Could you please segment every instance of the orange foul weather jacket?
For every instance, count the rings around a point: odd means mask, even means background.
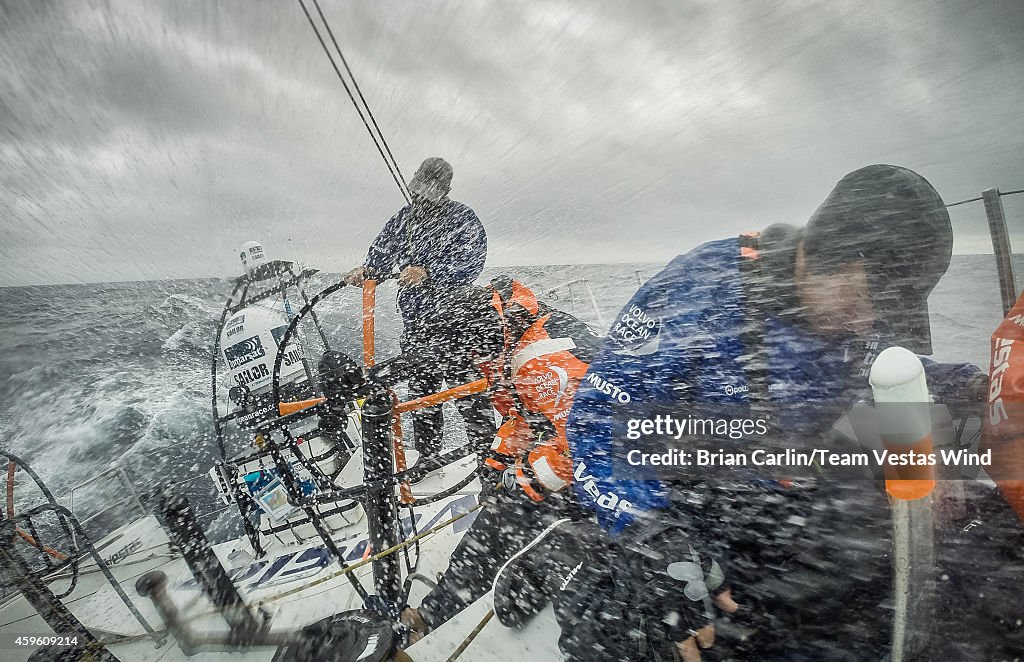
[[[494,390],[493,405],[506,419],[499,429],[485,462],[491,468],[502,473],[502,481],[506,490],[521,488],[534,501],[542,501],[546,494],[560,490],[572,482],[572,462],[565,434],[565,425],[576,391],[588,368],[581,355],[589,358],[589,352],[576,344],[594,343],[594,336],[584,324],[558,311],[543,311],[533,292],[517,281],[512,281],[504,299],[496,287],[491,302],[502,317],[506,332],[504,355],[484,369]],[[514,333],[517,326],[526,328],[522,334]],[[521,324],[509,323],[514,316]]]

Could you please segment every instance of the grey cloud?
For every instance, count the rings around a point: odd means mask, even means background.
[[[994,0],[973,4],[852,2],[810,3],[549,2],[489,3],[324,2],[329,19],[407,176],[423,156],[442,154],[455,164],[454,196],[473,205],[489,225],[492,263],[665,260],[697,243],[777,221],[803,222],[842,173],[870,162],[896,162],[922,171],[948,200],[975,197],[984,187],[1024,188],[1020,108],[1024,103],[1024,8],[1017,2]],[[6,3],[0,12],[0,269],[0,283],[219,275],[235,271],[234,247],[257,236],[272,250],[287,251],[289,237],[302,258],[333,270],[357,261],[380,226],[400,206],[400,197],[294,2]],[[983,218],[965,209],[954,216],[960,251],[986,246]]]

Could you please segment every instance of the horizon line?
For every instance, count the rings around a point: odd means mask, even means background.
[[[14,284],[8,285],[0,284],[0,290],[31,287],[53,287],[99,285],[122,285],[136,283],[170,282],[183,281],[214,280],[232,281],[242,276],[240,274],[225,276],[164,277],[149,279],[110,281],[97,280],[91,281]],[[576,266],[580,267],[591,266],[665,265],[672,259],[665,261],[589,262],[567,263],[525,263],[513,264],[485,265],[484,269],[499,269],[523,267],[569,267]],[[953,257],[995,256],[991,251],[984,253],[952,253]],[[342,272],[324,271],[318,271],[319,274],[333,274]],[[1011,257],[1024,257],[1024,253],[1013,253]],[[308,267],[311,265],[303,264]]]

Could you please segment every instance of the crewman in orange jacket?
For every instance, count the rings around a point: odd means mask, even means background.
[[[565,435],[565,424],[577,387],[587,371],[592,341],[597,339],[584,324],[559,311],[544,309],[530,290],[516,280],[496,279],[491,288],[491,304],[505,323],[504,351],[484,370],[499,387],[494,403],[505,419],[498,431],[485,463],[490,468],[503,473],[505,487],[519,486],[532,501],[542,501],[545,495],[563,489],[572,481],[572,464]],[[517,330],[528,323],[521,333]]]
[[[441,307],[435,337],[447,338],[447,352],[470,352],[488,379],[492,405],[504,419],[485,458],[481,498],[486,504],[452,555],[448,570],[416,610],[408,606],[402,613],[402,621],[421,634],[436,627],[488,592],[499,567],[556,520],[576,514],[574,491],[565,489],[572,482],[572,464],[565,436],[565,423],[577,388],[599,343],[598,337],[580,320],[544,304],[523,283],[507,277],[498,277],[487,287],[469,287],[450,293]]]

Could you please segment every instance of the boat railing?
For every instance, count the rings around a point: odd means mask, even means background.
[[[148,499],[136,487],[123,467],[115,463],[104,470],[73,486],[61,499],[78,518],[82,526],[87,528],[95,539],[101,539],[122,526],[150,514],[151,508],[147,506]],[[169,482],[169,486],[179,491],[196,491],[183,489],[193,484],[206,485],[210,480],[208,474],[198,474],[181,480]],[[198,512],[195,517],[204,522],[221,512],[231,509],[233,505],[223,505],[218,501],[216,506]],[[96,493],[119,495],[112,501],[106,501],[96,509],[89,508],[95,500],[89,497]],[[207,490],[212,498],[214,489]],[[110,519],[104,520],[104,515]]]
[[[69,510],[74,513],[83,527],[87,527],[94,539],[101,539],[127,523],[143,517],[148,513],[140,494],[122,466],[113,463],[104,470],[73,486],[62,498]],[[94,508],[96,493],[100,493],[101,504]],[[113,501],[103,499],[103,495],[116,496]],[[104,520],[103,516],[110,516],[110,520]]]
[[[89,559],[95,566],[138,622],[159,646],[165,640],[148,622],[125,592],[111,571],[110,565],[102,556],[74,514],[49,497],[46,502],[0,521],[0,565],[4,568],[1,589],[13,589],[22,594],[43,620],[58,634],[77,636],[93,653],[101,653],[105,650],[89,629],[85,627],[63,602],[76,588],[80,574],[80,559]],[[54,518],[62,527],[70,530],[63,538],[74,540],[74,548],[64,553],[50,546],[49,540],[40,536],[38,521]],[[50,585],[57,572],[66,569],[70,570],[59,575],[70,580],[67,587],[62,593],[55,593]],[[105,660],[115,658],[98,654],[89,659]]]
[[[570,308],[567,312],[579,316],[585,314],[589,319],[583,320],[591,322],[591,327],[595,322],[598,327],[594,330],[602,334],[607,328],[605,321],[592,289],[589,278],[581,277],[544,290],[543,298],[557,306],[564,300]],[[581,291],[585,292],[591,307],[591,313],[586,313],[577,309],[576,300],[576,293]],[[560,294],[562,290],[567,291],[567,297]]]
[[[980,196],[946,204],[947,209],[979,201],[983,203],[993,248],[993,254],[995,258],[1004,315],[1008,313],[1016,300],[1017,290],[1013,267],[1013,256],[1002,197],[1024,194],[1024,189],[1001,191],[995,187],[984,190]]]

